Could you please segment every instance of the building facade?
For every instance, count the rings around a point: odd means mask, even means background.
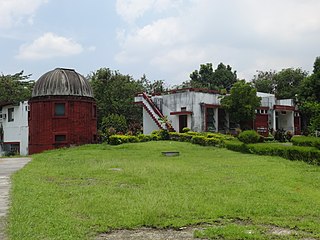
[[[27,101],[13,105],[11,104],[4,104],[0,106],[0,156],[4,155],[5,152],[14,154],[27,155],[28,153],[28,135],[29,131],[28,122],[29,106]]]
[[[75,145],[87,144],[96,142],[97,136],[97,125],[96,104],[93,97],[93,93],[88,81],[73,69],[57,68],[46,73],[38,79],[33,90],[32,97],[29,101],[23,102],[17,105],[5,105],[0,108],[0,156],[7,152],[11,152],[22,155],[34,154],[47,150]]]
[[[149,96],[145,93],[139,94],[135,97],[135,103],[140,104],[143,108],[143,128],[144,134],[150,134],[153,130],[166,129],[167,126],[158,120],[166,116],[175,132],[181,132],[184,127],[189,127],[192,131],[201,132],[219,132],[226,133],[231,131],[236,127],[229,119],[228,113],[221,107],[220,101],[223,96],[215,91],[199,89],[178,89],[161,95]],[[277,100],[273,94],[262,93],[258,92],[257,94],[261,99],[261,105],[256,111],[256,119],[252,122],[248,123],[248,127],[254,129],[262,135],[268,136],[270,130],[284,129],[285,131],[289,131],[295,134],[300,134],[301,130],[300,117],[292,99]]]

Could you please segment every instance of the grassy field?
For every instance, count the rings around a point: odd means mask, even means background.
[[[196,232],[194,236],[215,238],[219,236],[228,239],[271,239],[266,230],[266,226],[277,226],[296,230],[295,236],[285,236],[294,239],[301,237],[320,237],[320,168],[301,162],[293,162],[281,158],[243,154],[213,147],[203,147],[186,143],[168,141],[127,144],[117,146],[101,145],[90,145],[74,148],[51,151],[33,156],[33,161],[13,176],[12,205],[10,210],[8,232],[11,239],[92,239],[100,233],[123,228],[127,229],[145,226],[161,228],[175,228],[202,223],[213,224],[212,228]],[[177,157],[163,157],[160,151],[172,151],[177,149],[181,154]],[[275,240],[282,236],[272,236]]]

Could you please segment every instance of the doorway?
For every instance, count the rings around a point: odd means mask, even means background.
[[[183,129],[183,128],[187,127],[187,115],[180,115],[179,118],[179,132],[181,133]]]

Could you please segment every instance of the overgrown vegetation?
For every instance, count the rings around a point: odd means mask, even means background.
[[[298,162],[288,161],[282,158],[241,154],[221,148],[204,147],[192,144],[173,141],[158,141],[156,142],[136,143],[113,146],[103,144],[56,150],[34,155],[32,162],[12,176],[11,206],[9,216],[8,232],[11,240],[35,239],[93,239],[99,234],[115,229],[128,229],[144,227],[175,228],[202,223],[206,223],[212,226],[202,232],[195,232],[196,236],[208,238],[244,239],[248,236],[258,236],[262,239],[281,239],[281,236],[274,235],[265,229],[270,226],[281,227],[296,232],[285,236],[285,239],[315,239],[320,237],[320,183],[318,179],[320,172],[320,167]],[[173,157],[161,156],[161,151],[179,151],[181,156]],[[237,234],[238,238],[231,238]]]

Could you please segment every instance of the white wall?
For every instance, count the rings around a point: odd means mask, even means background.
[[[159,130],[159,127],[157,125],[146,110],[143,107],[143,134],[151,134],[151,132],[155,130]]]
[[[4,137],[4,143],[9,142],[19,142],[20,144],[20,155],[28,155],[28,131],[29,133],[28,124],[28,113],[27,109],[28,103],[27,101],[23,102],[20,102],[19,105],[11,105],[3,106],[2,109],[2,114],[6,114],[6,118],[0,121],[0,125],[1,123],[3,127]],[[11,122],[9,122],[8,109],[10,108],[14,108],[14,114],[13,112],[14,120]]]
[[[188,127],[193,131],[199,132],[204,131],[204,118],[205,116],[204,109],[201,108],[201,103],[210,104],[220,104],[220,100],[217,94],[206,93],[190,91],[185,91],[183,92],[179,92],[172,94],[163,95],[163,114],[168,117],[171,121],[173,126],[176,130],[179,129],[179,117],[174,115],[170,115],[171,112],[177,112],[181,111],[181,108],[186,107],[186,111],[191,111],[193,115],[188,115]]]

